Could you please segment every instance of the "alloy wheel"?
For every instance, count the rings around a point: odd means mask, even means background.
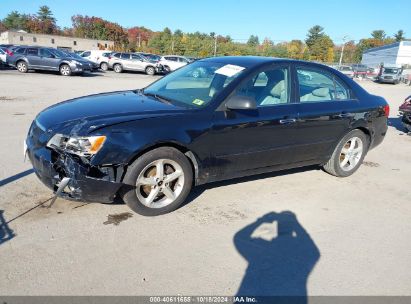
[[[17,66],[17,68],[19,72],[23,72],[23,73],[27,71],[27,67],[26,64],[22,63],[24,62],[19,62]]]
[[[65,65],[61,67],[61,71],[60,69],[62,75],[65,76],[69,76],[71,71],[70,72],[70,67],[66,65]]]
[[[340,156],[339,158],[339,162],[341,169],[345,171],[349,171],[355,168],[361,159],[361,157],[363,153],[363,149],[364,145],[362,140],[358,137],[352,137],[346,142],[341,150]]]
[[[136,182],[136,194],[140,202],[150,208],[161,208],[171,204],[177,199],[183,190],[184,182],[184,173],[182,167],[175,161],[168,159],[159,159],[151,163],[144,168],[139,175]]]

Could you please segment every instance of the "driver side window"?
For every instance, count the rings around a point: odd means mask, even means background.
[[[288,78],[289,72],[288,68],[271,68],[255,75],[250,79],[241,85],[236,91],[236,95],[241,96],[245,96],[254,98],[258,107],[263,107],[272,106],[289,103],[290,96],[289,77]]]

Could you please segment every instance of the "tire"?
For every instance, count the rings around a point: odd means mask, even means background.
[[[21,60],[17,62],[16,65],[17,70],[22,73],[27,73],[28,71],[28,66],[26,62],[22,60]]]
[[[62,64],[59,69],[61,75],[64,76],[71,76],[72,72],[70,66],[66,64]]]
[[[355,129],[346,134],[341,140],[336,147],[330,159],[323,167],[324,170],[330,174],[339,177],[347,177],[351,175],[359,168],[362,163],[364,158],[368,151],[369,145],[369,141],[367,135],[363,132],[361,130]],[[353,140],[355,145],[351,148]],[[360,151],[361,149],[361,153],[355,153],[355,151]]]
[[[191,164],[188,158],[182,153],[176,149],[171,147],[160,147],[144,154],[134,161],[128,168],[123,181],[125,185],[120,191],[120,195],[124,202],[136,213],[146,216],[155,216],[171,212],[178,208],[186,199],[192,187],[193,181],[193,172]],[[163,168],[163,174],[158,175],[158,168]],[[171,179],[167,183],[167,175]]]
[[[116,64],[113,66],[113,70],[117,73],[122,73],[123,69],[121,65],[120,64]]]
[[[168,66],[164,66],[164,70],[166,73],[170,73],[171,71],[170,67]]]
[[[104,71],[107,71],[109,67],[108,68],[108,63],[104,62],[103,61],[100,65],[100,69]]]
[[[155,68],[151,66],[149,66],[145,69],[145,73],[148,75],[152,76],[156,74]]]

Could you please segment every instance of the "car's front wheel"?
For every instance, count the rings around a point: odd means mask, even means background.
[[[106,62],[102,62],[100,65],[101,70],[105,71],[109,70],[107,69],[109,68],[107,63]]]
[[[115,64],[113,67],[113,68],[116,73],[121,73],[123,70],[122,66],[119,64]]]
[[[149,216],[154,216],[164,214],[175,210],[185,201],[191,189],[193,182],[193,173],[191,163],[185,155],[176,149],[169,147],[161,147],[156,149],[152,150],[141,156],[129,166],[123,182],[126,186],[121,189],[120,194],[124,202],[134,211],[142,215]]]
[[[66,64],[64,64],[60,66],[60,74],[64,76],[70,76],[72,73],[70,66]]]
[[[335,149],[330,159],[323,167],[325,171],[335,176],[342,177],[346,177],[351,175],[359,168],[362,163],[364,158],[368,151],[369,145],[368,137],[365,133],[357,129],[350,132],[344,136]]]

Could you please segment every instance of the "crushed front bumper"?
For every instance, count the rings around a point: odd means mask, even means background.
[[[67,199],[80,201],[109,203],[114,201],[116,195],[122,184],[119,180],[122,178],[123,170],[122,166],[114,166],[95,167],[83,162],[79,157],[65,153],[58,152],[45,147],[37,147],[29,138],[26,140],[27,148],[27,154],[33,166],[34,171],[38,178],[49,188],[55,193],[59,185],[63,178],[69,178],[70,180],[64,191],[59,194],[59,196]]]

